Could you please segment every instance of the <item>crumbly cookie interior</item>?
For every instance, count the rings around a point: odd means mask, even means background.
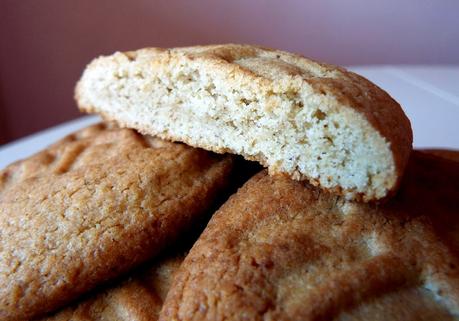
[[[183,59],[171,60],[168,54],[160,52],[157,59],[149,53],[140,51],[123,54],[117,53],[110,62],[101,61],[90,66],[83,76],[77,94],[84,109],[98,112],[125,125],[147,133],[219,152],[232,152],[260,162],[269,168],[270,173],[287,173],[295,179],[302,180],[306,179],[316,185],[343,193],[350,199],[369,200],[383,198],[396,182],[397,174],[389,142],[356,110],[343,107],[334,96],[327,93],[317,93],[303,78],[319,77],[333,79],[338,75],[312,64],[307,69],[270,52],[261,53],[254,57],[242,57],[229,61],[223,60],[203,63],[199,57],[191,59],[184,54]],[[241,72],[235,73],[226,72],[225,64],[237,65]],[[244,74],[256,75],[256,81],[248,82]]]

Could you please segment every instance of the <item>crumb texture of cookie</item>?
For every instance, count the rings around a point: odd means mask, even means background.
[[[40,321],[130,321],[134,320],[139,321],[154,321],[158,320],[159,314],[174,275],[183,260],[183,256],[177,255],[162,259],[141,271],[136,271],[129,276],[128,280],[124,281],[120,285],[109,288],[102,292],[92,295],[84,300],[62,310],[51,316],[36,320]]]
[[[219,193],[225,188],[231,171],[233,160],[231,156],[220,155],[140,134],[133,130],[119,128],[111,123],[104,123],[78,131],[34,156],[11,165],[0,172],[0,320],[25,320],[56,309],[99,284],[117,276],[140,263],[156,255],[190,224],[205,215]]]
[[[267,167],[270,173],[285,173],[297,180],[308,180],[313,184],[344,195],[349,199],[368,201],[384,198],[396,189],[412,148],[412,133],[410,123],[400,106],[388,94],[366,79],[339,67],[316,62],[295,54],[255,46],[230,44],[167,49],[149,48],[98,58],[88,65],[76,87],[75,97],[80,109],[87,112],[95,112],[124,126],[167,139],[218,152],[231,152],[259,162]]]
[[[161,311],[160,320],[353,320],[459,320],[459,180],[459,163],[416,151],[412,155],[399,194],[385,205],[354,203],[306,184],[283,177],[269,177],[265,171],[259,173],[247,183],[215,214],[179,269]]]

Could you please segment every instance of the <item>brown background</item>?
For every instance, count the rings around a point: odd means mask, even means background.
[[[0,0],[0,144],[79,116],[73,101],[73,87],[85,65],[94,57],[103,54],[149,46],[171,46],[231,42],[254,43],[298,52],[314,58],[338,64],[370,64],[393,63],[416,64],[444,64],[459,63],[459,1],[396,0],[382,1],[353,0],[345,1],[324,1],[236,0],[228,1],[206,0],[146,1],[106,0]]]

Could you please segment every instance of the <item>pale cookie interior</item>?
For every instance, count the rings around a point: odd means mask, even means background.
[[[122,125],[136,128],[142,132],[151,134],[219,152],[232,152],[260,162],[269,168],[270,173],[287,173],[295,179],[307,179],[316,185],[341,192],[350,199],[360,198],[366,200],[383,198],[396,184],[397,174],[390,144],[367,120],[361,113],[338,102],[336,96],[325,92],[319,93],[304,79],[324,78],[332,80],[342,76],[342,70],[331,70],[311,61],[300,66],[297,58],[262,50],[254,57],[231,57],[238,58],[228,62],[223,58],[203,62],[198,53],[192,58],[183,47],[181,59],[171,58],[173,51],[164,52],[152,49],[100,58],[89,66],[77,88],[77,97],[81,109],[100,112],[109,119],[115,119]]]

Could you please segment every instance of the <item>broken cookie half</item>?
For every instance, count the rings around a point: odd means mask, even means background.
[[[81,110],[98,113],[127,127],[131,127],[145,133],[217,152],[231,152],[259,162],[268,167],[270,174],[284,173],[297,180],[305,180],[351,199],[367,201],[382,199],[396,189],[412,148],[412,133],[409,121],[400,106],[384,91],[366,79],[339,67],[316,62],[295,54],[253,46],[230,44],[169,49],[150,48],[97,58],[86,69],[76,88],[76,99]]]

